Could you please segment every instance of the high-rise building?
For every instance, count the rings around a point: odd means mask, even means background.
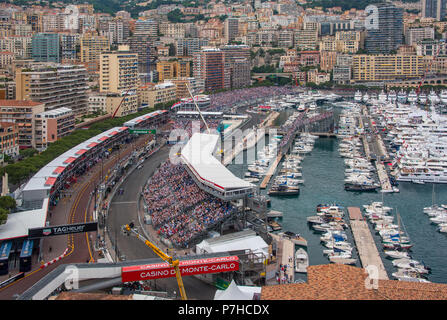
[[[446,8],[447,10],[447,0],[422,0],[421,6],[422,8],[422,17],[435,18],[438,20],[440,20],[444,19],[447,13]]]
[[[230,80],[230,84],[231,88],[239,88],[250,85],[251,76],[250,75],[250,47],[246,45],[227,45],[221,48],[224,53],[225,59],[225,63],[228,68]]]
[[[102,53],[100,57],[100,92],[109,92],[121,94],[131,91],[137,92],[138,84],[138,54],[129,51],[129,46],[125,45],[120,45],[118,51]]]
[[[239,23],[239,19],[237,18],[226,18],[224,28],[225,40],[228,45],[230,43],[237,37],[239,29],[238,30]]]
[[[226,88],[227,82],[230,79],[226,79],[224,67],[225,65],[224,52],[217,48],[206,47],[208,48],[202,48],[202,50],[194,54],[193,69],[193,74],[195,78],[202,79],[204,80],[204,87],[205,91],[213,91]]]
[[[156,53],[155,42],[156,38],[149,34],[139,33],[140,34],[135,34],[127,39],[127,44],[129,45],[130,51],[138,54],[138,72],[146,74],[156,69],[155,68]]]
[[[135,23],[135,34],[146,34],[155,37],[157,37],[158,31],[158,23],[155,21],[151,19],[138,19]]]
[[[377,4],[378,10],[378,21],[373,21],[374,25],[369,28],[367,28],[365,42],[365,49],[370,53],[389,53],[396,50],[403,42],[403,9],[390,4]]]
[[[99,70],[99,61],[101,53],[105,52],[110,50],[110,45],[109,41],[105,36],[101,36],[89,33],[87,33],[81,36],[80,43],[80,57],[81,61],[87,66],[90,72]]]
[[[79,43],[79,39],[80,35],[76,33],[60,33],[60,39],[61,61],[63,62],[68,61],[72,61],[76,60],[76,48]]]
[[[176,55],[179,56],[193,56],[193,54],[199,51],[204,46],[208,46],[209,41],[207,40],[209,39],[195,38],[180,38],[182,39],[177,39],[176,44]]]
[[[38,33],[33,36],[32,41],[32,59],[39,62],[55,62],[59,63],[61,61],[60,46],[60,41],[59,34],[55,33]]]
[[[15,76],[16,86],[16,100],[29,100],[45,104],[45,111],[52,110],[57,108],[66,107],[72,109],[76,117],[80,117],[86,114],[88,105],[87,92],[88,87],[87,82],[87,71],[83,66],[75,65],[65,65],[54,63],[35,63],[27,65],[23,68],[17,68]]]
[[[424,27],[422,28],[410,28],[406,30],[405,35],[405,40],[407,45],[413,45],[420,41],[424,40],[425,39],[434,39],[435,35],[434,30],[434,28],[428,27]]]

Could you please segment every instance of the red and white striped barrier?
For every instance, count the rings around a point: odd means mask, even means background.
[[[62,259],[63,258],[64,258],[68,251],[68,249],[67,247],[63,254],[56,258],[48,262],[41,265],[40,268],[42,269]]]

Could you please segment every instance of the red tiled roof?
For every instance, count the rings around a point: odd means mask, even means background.
[[[365,269],[346,265],[328,264],[324,265],[308,266],[308,279],[307,283],[275,285],[262,287],[261,296],[261,300],[424,300],[447,300],[447,284],[409,282],[394,280],[378,280],[376,288],[368,288],[365,284],[367,280],[367,274]]]
[[[53,177],[50,177],[46,180],[45,185],[53,186],[56,181],[57,178]]]
[[[65,167],[61,166],[57,167],[53,172],[53,174],[57,173],[58,174],[62,173],[65,169]]]
[[[87,150],[86,149],[82,149],[78,151],[77,150],[76,155],[80,155],[84,154]]]
[[[31,107],[41,105],[43,105],[43,103],[36,102],[32,101],[24,100],[10,100],[0,99],[0,106],[7,106],[18,107],[16,106],[23,107]]]
[[[64,163],[69,164],[76,160],[76,158],[74,157],[70,157],[64,161]]]

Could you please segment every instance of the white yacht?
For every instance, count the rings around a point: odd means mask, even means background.
[[[433,91],[435,90],[431,90],[428,96],[429,101],[433,104],[439,103],[439,98],[435,92]]]
[[[370,98],[367,92],[363,95],[362,100],[363,102],[367,102],[369,99]]]
[[[415,91],[414,90],[410,90],[412,91],[408,94],[408,102],[413,103],[417,102],[418,97]]]
[[[379,103],[380,102],[384,103],[387,102],[387,97],[386,93],[382,90],[378,96]]]
[[[295,271],[299,273],[307,273],[307,268],[309,265],[309,260],[307,252],[302,248],[300,248],[296,251],[295,256]]]
[[[388,95],[388,101],[392,103],[394,103],[396,101],[397,97],[396,92],[393,90],[391,90]]]
[[[440,100],[442,104],[447,104],[447,90],[442,90],[439,96]]]
[[[397,101],[401,103],[406,103],[407,101],[407,95],[405,91],[401,90],[400,90],[397,95]]]
[[[357,102],[361,102],[363,97],[362,93],[360,92],[362,91],[357,90],[357,91],[354,96],[354,100]]]
[[[424,93],[420,93],[418,99],[420,104],[425,104],[427,101],[427,95]]]

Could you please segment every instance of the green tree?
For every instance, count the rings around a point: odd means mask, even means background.
[[[6,209],[9,212],[14,209],[16,208],[16,203],[15,199],[9,196],[1,196],[0,199],[0,208]]]
[[[7,222],[8,214],[9,213],[8,210],[1,208],[0,209],[0,225],[5,224]]]

